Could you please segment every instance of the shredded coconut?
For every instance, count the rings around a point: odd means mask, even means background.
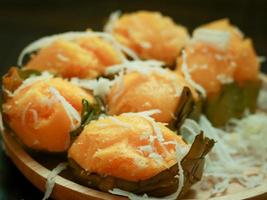
[[[29,109],[29,112],[31,112],[33,117],[34,123],[36,125],[38,121],[38,114],[36,110],[34,109]]]
[[[45,187],[46,188],[44,196],[42,200],[45,200],[49,198],[53,190],[55,183],[57,175],[67,168],[68,164],[69,163],[61,163],[49,173],[47,177],[47,181]]]
[[[140,116],[147,120],[151,125],[153,129],[153,133],[156,135],[150,135],[149,139],[152,152],[153,153],[149,153],[149,157],[153,158],[154,160],[160,164],[161,163],[162,163],[161,155],[154,151],[154,140],[157,139],[157,140],[163,149],[167,154],[168,152],[165,146],[165,140],[161,131],[160,127],[159,127],[157,122],[151,117],[150,116],[152,115],[161,112],[158,110],[149,110],[151,111],[147,111],[136,113],[125,113],[121,115],[135,115]],[[176,150],[178,151],[179,148],[179,155],[182,156],[186,155],[184,154],[185,152],[181,150],[181,147],[178,148],[178,144],[176,144]],[[181,157],[180,159],[180,157],[176,159],[180,162]]]
[[[193,120],[189,119],[186,119],[180,128],[180,132],[184,139],[185,137],[186,141],[190,143],[190,144],[193,143],[194,139],[197,135],[198,134],[201,132],[201,129],[198,123]]]
[[[226,50],[229,44],[230,38],[230,33],[226,31],[215,30],[211,29],[203,28],[199,28],[194,31],[192,40],[193,44],[195,42],[201,42],[208,43],[214,45],[223,50]]]
[[[136,71],[146,75],[150,74],[152,72],[156,72],[164,74],[168,71],[162,68],[163,65],[164,67],[164,63],[160,61],[154,60],[139,61],[135,60],[136,61],[126,62],[121,64],[115,65],[112,66],[106,69],[106,74],[114,74],[119,72],[125,70],[128,72]]]
[[[218,80],[223,84],[228,84],[233,82],[234,81],[232,77],[224,74],[220,74],[216,76],[217,81]]]
[[[102,78],[93,80],[81,79],[76,78],[72,78],[70,82],[80,87],[87,89],[92,90],[94,95],[96,96],[100,96],[103,100],[105,97],[109,92],[111,87],[114,83],[114,81],[110,81],[109,79],[100,77]]]
[[[175,93],[174,96],[176,97],[180,97],[182,93],[183,89],[183,87],[182,86],[176,85],[175,89]],[[172,115],[174,114],[172,113],[171,113]]]
[[[155,134],[156,134],[157,138],[160,143],[164,142],[164,139],[161,131],[158,125],[152,117],[149,117],[152,115],[158,113],[162,112],[161,111],[157,109],[153,110],[151,110],[142,112],[134,113],[125,113],[122,115],[137,115],[143,117],[145,119],[151,124]]]
[[[150,154],[153,152],[153,146],[151,145],[145,145],[143,146],[139,146],[138,149],[139,149],[143,152],[146,152]]]
[[[182,67],[182,72],[184,75],[187,82],[192,85],[195,89],[201,93],[203,97],[206,97],[206,92],[204,88],[200,85],[198,84],[192,79],[189,71],[188,68],[186,61],[187,57],[186,53],[183,49],[182,54],[182,64],[181,69]]]
[[[257,104],[259,108],[263,110],[267,110],[267,102],[266,104],[267,100],[267,76],[265,74],[261,73],[260,76],[260,80],[262,81],[263,85],[263,86],[260,91]]]
[[[26,115],[28,110],[32,104],[33,103],[29,102],[24,109],[22,115],[21,121],[22,125],[25,125]]]
[[[50,87],[49,90],[60,103],[61,103],[65,110],[71,122],[71,131],[78,127],[79,126],[81,122],[81,118],[79,113],[77,111],[60,93],[56,88],[52,87]]]
[[[123,52],[134,60],[140,60],[140,59],[136,53],[129,48],[119,43],[111,34],[100,32],[93,32],[90,34],[93,34],[103,38],[104,39],[105,39],[110,42],[113,46],[119,53]],[[121,53],[121,58],[123,62],[128,62],[127,58],[122,54]]]
[[[131,128],[131,125],[118,119],[118,118],[110,116],[110,117],[107,118],[111,119],[115,124],[119,124],[117,125],[127,128]]]
[[[258,56],[258,61],[259,63],[263,63],[266,62],[266,57],[264,56]]]
[[[261,89],[259,95],[257,104],[259,108],[263,110],[267,110],[267,102],[266,104],[267,100],[267,91],[263,89]]]
[[[178,144],[174,141],[166,141],[162,144],[167,145],[175,145]]]
[[[115,86],[115,91],[113,96],[112,97],[112,103],[114,103],[119,98],[123,91],[124,81],[123,75],[123,71],[119,72],[119,75],[116,76],[113,82]]]
[[[160,145],[161,145],[165,152],[167,151],[166,148],[163,143],[164,142],[164,138],[160,128],[153,118],[149,117],[152,115],[161,111],[157,110],[149,110],[151,111],[147,111],[135,113],[124,113],[121,115],[127,116],[131,116],[135,115],[143,117],[146,120],[150,123],[153,129],[153,134],[156,134],[154,135],[150,135],[149,139],[151,147],[152,147],[153,150],[155,137],[157,139]],[[149,157],[153,158],[156,162],[161,163],[162,161],[158,158],[161,157],[158,153],[154,151],[153,153],[149,154]]]
[[[107,22],[104,27],[104,31],[108,33],[113,33],[113,31],[115,24],[118,20],[121,14],[121,12],[122,11],[119,10],[115,11],[111,13]]]
[[[11,91],[7,90],[3,85],[2,87],[2,91],[6,93],[8,96],[9,97],[13,97],[14,95]]]
[[[152,47],[151,43],[146,41],[144,41],[140,43],[140,46],[145,49],[148,49]]]
[[[163,161],[163,159],[160,154],[153,152],[149,154],[149,158],[151,158],[155,161],[160,165]]]
[[[189,134],[195,135],[201,128],[209,138],[212,138],[217,142],[213,149],[206,158],[206,167],[201,183],[201,188],[211,191],[210,197],[223,194],[228,188],[231,183],[238,183],[247,189],[252,188],[261,184],[266,180],[267,174],[267,155],[263,153],[267,151],[266,141],[267,137],[266,133],[267,131],[267,115],[259,112],[257,113],[248,115],[243,118],[238,120],[236,119],[231,120],[228,126],[224,130],[213,127],[212,125],[204,115],[200,117],[199,125],[197,128],[197,123],[191,120],[187,119],[181,130],[182,134],[186,131]]]
[[[125,116],[130,115],[135,115],[143,117],[149,117],[155,114],[160,113],[162,112],[158,109],[152,109],[154,110],[151,110],[140,112],[135,113],[131,112],[121,114],[123,115],[127,115]]]
[[[69,58],[61,54],[58,54],[56,55],[58,59],[64,62],[68,62],[69,60]]]
[[[175,194],[176,197],[174,198],[176,199],[178,198],[181,192],[184,185],[184,180],[185,182],[184,177],[184,173],[183,168],[181,164],[181,160],[179,160],[178,163],[178,170],[179,168],[178,173],[178,175],[179,183],[177,191]],[[177,155],[180,156],[182,155]]]
[[[175,141],[176,147],[176,152],[177,156],[178,168],[179,168],[178,173],[176,177],[179,179],[179,183],[178,188],[176,192],[170,195],[164,197],[158,198],[152,197],[148,197],[147,194],[141,195],[137,195],[130,192],[126,191],[116,188],[109,190],[110,193],[127,197],[131,200],[176,200],[179,196],[181,192],[184,185],[184,173],[183,169],[181,165],[181,161],[188,151],[188,149],[183,149],[183,151]]]
[[[17,62],[18,66],[22,66],[24,57],[27,54],[35,51],[48,46],[55,41],[59,39],[62,39],[70,41],[86,36],[95,36],[103,38],[105,40],[111,44],[116,50],[120,56],[120,57],[123,62],[127,61],[127,59],[123,53],[121,52],[123,52],[132,58],[136,60],[139,60],[139,58],[133,51],[128,48],[117,42],[111,34],[106,33],[102,32],[97,32],[88,31],[84,32],[68,32],[54,35],[41,38],[31,43],[23,49],[19,56],[18,60]]]

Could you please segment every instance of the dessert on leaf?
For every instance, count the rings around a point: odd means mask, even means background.
[[[31,54],[29,61],[25,65],[24,69],[31,69],[41,71],[48,71],[57,75],[67,78],[77,77],[82,78],[95,78],[102,75],[107,67],[112,65],[121,63],[124,58],[124,56],[119,48],[115,45],[111,36],[90,31],[84,32],[75,32],[65,33],[53,36],[46,37],[38,40],[26,47],[20,57],[18,64],[23,66],[23,59],[26,54]]]
[[[185,143],[182,137],[173,132],[161,123],[157,122],[149,116],[158,110],[152,110],[147,112],[135,113],[124,113],[118,116],[107,116],[91,122],[85,126],[81,133],[71,146],[68,152],[70,163],[73,168],[79,182],[94,188],[113,193],[118,189],[142,195],[145,194],[152,196],[166,196],[175,193],[179,195],[186,193],[189,189],[191,185],[200,180],[203,172],[204,162],[205,155],[209,152],[213,145],[214,141],[204,137],[202,133],[196,137],[194,142],[191,147]]]
[[[115,115],[127,112],[138,112],[155,109],[157,109],[161,112],[151,115],[155,120],[159,122],[169,123],[173,122],[174,128],[179,128],[178,124],[181,124],[186,117],[189,117],[197,105],[199,98],[198,94],[194,88],[186,81],[182,75],[177,74],[170,70],[161,68],[160,66],[161,62],[149,61],[145,62],[139,61],[134,61],[128,64],[121,64],[121,72],[116,78],[106,98],[108,114]],[[118,69],[119,65],[108,69],[108,71],[113,71],[114,69]]]
[[[29,77],[24,80],[17,74],[19,70],[15,68],[11,68],[10,72],[6,74],[3,78],[5,97],[3,104],[3,111],[5,123],[9,126],[22,143],[27,147],[34,150],[57,153],[66,151],[70,144],[70,132],[80,125],[80,113],[82,109],[81,102],[83,98],[92,103],[94,101],[93,97],[82,89],[60,78],[55,78],[49,73],[45,72],[40,75],[34,75]],[[12,81],[22,82],[16,86],[12,85]]]
[[[164,16],[160,12],[142,11],[137,11],[139,12],[127,13],[119,17],[119,13],[113,13],[113,21],[111,14],[111,19],[105,28],[105,31],[110,33],[122,44],[126,46],[135,52],[140,58],[145,59],[154,59],[162,61],[170,66],[174,65],[176,58],[180,53],[182,49],[189,40],[189,36],[186,28],[182,26],[175,23],[170,17]]]
[[[247,108],[250,112],[255,112],[258,93],[261,86],[259,75],[259,68],[260,64],[251,40],[244,37],[242,33],[225,19],[223,20],[216,21],[198,28],[193,32],[193,37],[186,47],[183,53],[178,59],[177,70],[180,72],[186,73],[194,82],[200,86],[205,93],[205,100],[203,107],[203,111],[215,126],[222,126],[231,118],[237,118],[241,117]]]

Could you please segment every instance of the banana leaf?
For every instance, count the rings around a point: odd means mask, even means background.
[[[7,73],[2,77],[2,84],[5,89],[11,92],[13,92],[21,85],[23,81],[31,76],[37,76],[42,74],[38,71],[34,70],[23,70],[16,67],[11,67]],[[4,101],[8,98],[8,94],[4,90],[2,94],[3,101]]]
[[[97,189],[107,192],[112,189],[117,188],[131,192],[137,194],[146,194],[150,196],[159,197],[166,196],[173,193],[178,189],[179,183],[177,176],[179,169],[177,164],[176,164],[153,177],[149,179],[135,182],[133,181],[129,181],[109,175],[103,176],[96,173],[87,171],[80,167],[78,163],[70,157],[69,162],[73,172],[76,178],[76,181],[86,186]],[[204,158],[206,155],[212,148],[214,144],[214,141],[208,138],[204,137],[204,133],[199,133],[201,134],[197,135],[189,151],[186,156],[182,159],[181,164],[184,174],[184,185],[181,192],[180,196],[185,194],[189,190],[192,185],[200,180],[202,176],[204,168]]]
[[[192,185],[201,180],[204,170],[205,160],[205,156],[210,152],[213,147],[215,143],[215,141],[204,136],[203,132],[200,133],[200,134],[196,136],[194,141],[189,151],[186,156],[185,156],[181,162],[182,167],[184,171],[185,181],[184,185],[181,192],[180,197],[187,193]]]
[[[184,87],[180,98],[179,104],[176,109],[175,114],[174,113],[175,119],[169,124],[169,128],[175,131],[178,131],[180,127],[183,123],[186,118],[190,118],[195,120],[197,121],[201,113],[202,107],[202,101],[200,100],[196,100],[194,99],[191,91],[188,87]]]
[[[212,123],[215,127],[220,127],[225,125],[229,119],[234,118],[239,118],[243,116],[245,110],[248,109],[251,113],[255,112],[257,105],[257,99],[261,85],[261,81],[248,81],[241,85],[237,83],[233,82],[235,83],[227,84],[223,85],[219,93],[213,94],[208,97],[204,102],[203,108],[203,112]]]
[[[96,96],[94,96],[95,102],[94,104],[89,103],[86,99],[83,99],[82,102],[81,122],[80,126],[76,129],[70,132],[71,140],[74,141],[79,135],[87,124],[88,124],[93,120],[95,120],[99,118],[101,114],[106,114],[106,110],[104,105],[100,97]]]
[[[188,116],[189,119],[194,119],[192,120],[198,121],[200,116],[202,112],[203,102],[203,100],[199,94],[199,99],[195,100],[194,101],[193,110],[191,112]]]

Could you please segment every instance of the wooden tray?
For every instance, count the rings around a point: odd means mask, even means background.
[[[40,190],[44,192],[45,190],[46,178],[50,172],[50,170],[32,157],[29,153],[25,151],[12,135],[4,131],[2,134],[3,141],[8,155],[17,167],[24,175],[28,180]],[[58,200],[89,200],[93,199],[110,200],[122,200],[126,198],[102,192],[80,185],[68,179],[61,176],[56,176],[56,183],[52,193],[51,197]],[[245,199],[255,199],[262,200],[267,199],[267,181],[263,184],[255,188],[233,194],[214,198],[212,199],[221,200],[227,200],[234,199],[232,200]]]
[[[45,190],[46,178],[50,172],[51,166],[49,167],[43,163],[36,159],[22,148],[21,146],[12,135],[5,131],[1,133],[6,150],[7,154],[17,167],[24,175],[28,180],[40,190],[44,192]],[[59,200],[89,200],[93,199],[106,200],[123,200],[127,198],[106,193],[83,186],[76,183],[70,178],[65,178],[61,176],[56,176],[55,186],[51,195],[52,198]],[[260,186],[240,192],[219,197],[211,198],[209,199],[220,200],[226,200],[253,199],[262,200],[267,199],[267,181]],[[265,83],[263,87],[267,89],[267,79],[265,75],[262,75],[262,79],[264,83]],[[194,194],[197,191],[191,191],[190,199],[194,198]],[[201,193],[196,196],[201,198]]]

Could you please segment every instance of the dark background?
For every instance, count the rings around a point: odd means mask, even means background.
[[[181,0],[157,0],[145,1],[129,0],[85,1],[41,0],[0,0],[0,75],[2,76],[10,66],[15,65],[19,52],[30,42],[43,36],[67,31],[84,30],[89,27],[95,30],[100,30],[111,12],[118,9],[124,12],[144,9],[161,11],[162,13],[171,17],[178,23],[185,25],[191,31],[196,27],[202,24],[218,19],[226,17],[230,18],[233,24],[237,25],[247,36],[253,38],[256,50],[259,55],[267,56],[267,1],[261,0]],[[22,199],[26,200],[37,199],[41,199],[43,195],[28,182],[16,169],[8,158],[4,154],[0,147],[0,200],[15,200]],[[263,64],[262,68],[266,73],[267,69],[266,64]]]

